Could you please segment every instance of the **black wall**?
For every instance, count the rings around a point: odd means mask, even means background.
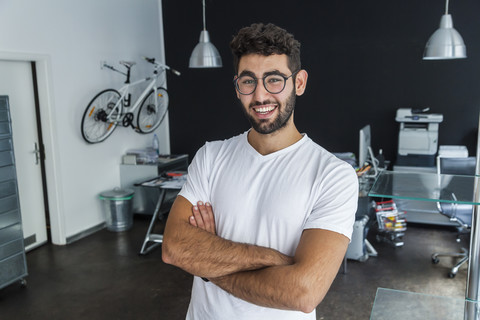
[[[228,138],[250,128],[237,103],[232,81],[234,75],[229,43],[233,35],[242,27],[255,22],[272,22],[288,30],[302,43],[302,65],[310,73],[306,93],[297,99],[295,121],[299,130],[308,134],[312,139],[332,152],[352,151],[357,154],[359,129],[369,123],[372,128],[372,146],[375,152],[382,148],[387,158],[395,161],[398,135],[398,124],[395,120],[396,110],[401,107],[430,107],[432,112],[444,114],[444,121],[440,124],[439,144],[456,144],[467,145],[470,155],[475,155],[480,97],[480,0],[452,0],[449,7],[454,26],[462,35],[467,46],[467,59],[444,61],[422,61],[422,55],[427,40],[437,28],[445,8],[445,2],[428,0],[313,1],[248,0],[238,1],[206,0],[207,27],[212,41],[222,56],[224,67],[219,69],[188,69],[189,58],[202,29],[202,5],[200,0],[192,1],[163,0],[163,11],[166,59],[168,65],[181,71],[182,77],[168,76],[168,86],[170,98],[171,153],[188,153],[192,158],[198,148],[208,141]]]

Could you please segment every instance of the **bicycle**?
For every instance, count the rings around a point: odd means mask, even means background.
[[[122,74],[126,76],[125,85],[118,90],[112,89],[106,89],[97,94],[89,103],[83,115],[81,125],[81,130],[83,138],[89,143],[96,143],[101,142],[109,137],[120,123],[125,127],[132,127],[136,132],[146,134],[152,132],[161,124],[165,117],[168,109],[169,98],[167,90],[163,87],[157,87],[156,83],[159,76],[159,68],[163,71],[167,70],[180,77],[180,72],[169,67],[169,66],[156,62],[154,58],[150,58],[142,57],[148,62],[154,65],[153,76],[141,79],[131,83],[130,78],[131,69],[135,62],[121,61],[119,62],[127,69],[126,73],[119,70],[105,63],[102,66],[106,68]],[[137,86],[145,82],[149,82],[147,86],[132,105],[131,102],[131,88]],[[134,111],[139,108],[136,118],[136,126],[133,125],[135,118]]]

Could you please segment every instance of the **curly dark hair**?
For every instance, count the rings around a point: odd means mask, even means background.
[[[301,69],[300,54],[300,42],[294,38],[292,34],[289,33],[285,30],[273,24],[255,23],[247,27],[242,28],[233,39],[230,44],[233,55],[235,73],[237,73],[239,62],[241,57],[248,54],[260,54],[266,56],[274,54],[286,54],[288,58],[288,66],[291,71],[295,72]]]

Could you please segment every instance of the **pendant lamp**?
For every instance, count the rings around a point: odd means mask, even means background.
[[[199,42],[194,49],[190,57],[189,66],[191,68],[217,68],[222,67],[222,61],[219,53],[215,46],[211,43],[208,31],[206,30],[205,7],[205,0],[203,0],[203,29],[200,34]]]
[[[453,27],[453,23],[451,15],[448,12],[448,6],[449,0],[446,0],[446,13],[441,17],[440,26],[432,35],[429,39],[426,45],[423,58],[425,60],[438,60],[457,59],[466,58],[466,47],[462,37]]]

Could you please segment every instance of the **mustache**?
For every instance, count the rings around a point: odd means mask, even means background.
[[[250,109],[251,108],[257,106],[269,104],[277,104],[277,102],[269,100],[266,100],[261,102],[259,101],[255,101],[249,104]]]

